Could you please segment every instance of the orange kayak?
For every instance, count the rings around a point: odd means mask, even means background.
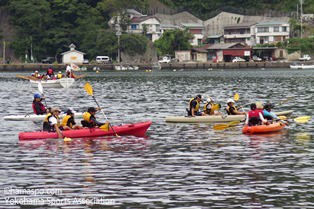
[[[285,128],[286,124],[285,124],[281,122],[278,122],[268,125],[249,126],[244,126],[242,130],[243,133],[246,134],[252,134],[265,133],[269,133],[279,131]]]

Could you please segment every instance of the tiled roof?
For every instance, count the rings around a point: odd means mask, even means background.
[[[214,44],[208,47],[207,49],[227,49],[232,47],[238,44],[241,44],[242,45],[241,43],[216,43],[218,44]],[[245,48],[247,47],[243,45],[243,47],[244,48]]]
[[[267,26],[276,25],[289,24],[286,22],[260,22],[262,23],[257,23],[256,26]]]
[[[206,49],[202,48],[192,48],[192,50],[197,52],[200,53],[207,53],[208,51]]]
[[[133,17],[130,22],[133,23],[140,23],[151,18],[154,18],[158,20],[159,21],[156,17],[152,16],[142,16],[140,17]]]
[[[180,25],[184,26],[182,27],[193,28],[204,28],[204,25],[203,24],[195,23],[181,23]]]
[[[248,28],[253,25],[258,24],[255,22],[242,22],[242,23],[230,25],[225,26],[224,29],[228,29],[231,28],[229,29],[234,28],[243,28],[247,27]]]

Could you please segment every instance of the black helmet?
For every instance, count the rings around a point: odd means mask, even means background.
[[[256,106],[257,108],[256,103],[251,103],[250,107],[252,111],[253,110],[256,110]]]
[[[97,110],[93,107],[89,107],[88,110],[88,112],[96,112]]]
[[[275,107],[275,105],[271,103],[267,103],[264,105],[264,109],[269,110]]]

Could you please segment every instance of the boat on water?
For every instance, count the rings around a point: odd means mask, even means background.
[[[290,68],[293,69],[314,69],[314,64],[310,65],[300,64],[302,65],[290,65]]]
[[[143,122],[132,124],[125,124],[118,126],[113,126],[113,128],[118,135],[120,136],[127,135],[131,135],[141,137],[145,136],[145,133],[150,126],[152,122],[148,121],[149,122]],[[89,129],[69,130],[65,130],[61,133],[65,136],[63,137],[74,138],[94,137],[107,136],[115,136],[115,134],[111,127],[109,131],[105,131],[99,128],[87,128]],[[33,140],[37,139],[54,138],[58,138],[58,136],[56,132],[48,132],[44,131],[46,132],[23,132],[19,133],[19,139],[22,140]]]
[[[24,115],[12,115],[3,117],[4,120],[11,121],[43,121],[46,116],[47,115],[39,115],[31,114],[28,114]],[[75,117],[82,117],[83,113],[78,112],[74,112]],[[64,113],[65,114],[60,114],[60,118],[62,118],[67,115]]]
[[[279,131],[285,128],[286,124],[285,124],[281,122],[277,122],[272,124],[266,125],[248,126],[244,126],[242,129],[242,133],[247,134],[257,134],[270,133]]]
[[[38,87],[38,83],[41,83],[44,88],[68,88],[74,84],[75,80],[74,78],[60,78],[62,79],[50,80],[30,80],[31,86],[32,87]]]
[[[121,65],[116,65],[115,68],[115,70],[137,70],[140,68],[137,66],[127,66],[125,67]]]
[[[229,122],[239,120],[243,120],[245,119],[245,115],[211,115],[209,116],[197,116],[193,117],[185,116],[166,116],[165,120],[166,122],[179,123],[206,123],[225,122]],[[281,112],[274,113],[278,116],[283,115],[288,116],[286,115],[291,115],[293,112],[293,110],[290,110]]]

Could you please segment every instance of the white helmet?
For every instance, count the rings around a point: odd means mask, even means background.
[[[232,99],[228,99],[227,102],[228,103],[234,103],[236,102]]]
[[[209,97],[206,101],[208,102],[206,103],[209,103],[213,101],[212,98]]]

